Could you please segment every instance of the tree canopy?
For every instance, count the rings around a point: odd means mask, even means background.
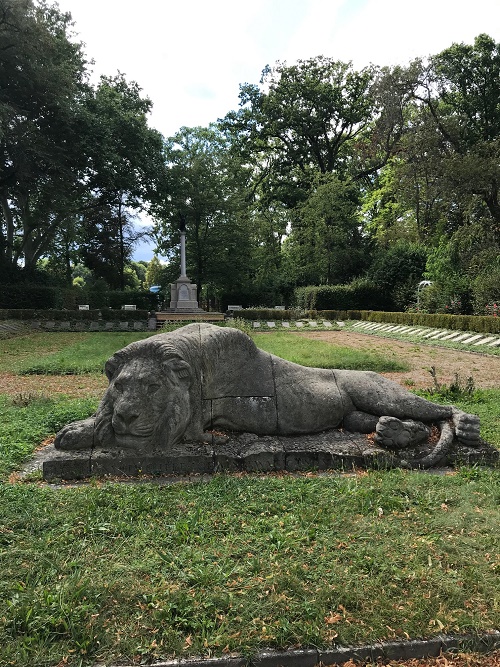
[[[207,127],[183,128],[167,139],[148,124],[152,103],[137,84],[118,72],[91,84],[84,46],[75,39],[71,16],[43,0],[0,0],[0,277],[14,281],[39,271],[69,285],[103,281],[108,287],[122,289],[174,281],[178,274],[179,224],[187,229],[188,274],[198,285],[205,301],[265,305],[293,302],[293,289],[310,284],[349,284],[362,278],[396,308],[411,308],[419,280],[425,277],[435,284],[426,292],[429,308],[443,308],[452,301],[466,311],[483,312],[497,300],[500,245],[500,106],[499,101],[500,45],[487,35],[479,35],[472,44],[454,44],[441,52],[399,67],[374,66],[356,70],[352,64],[323,56],[265,67],[259,82],[240,85],[240,107]],[[142,234],[151,233],[167,264],[155,257],[148,267],[131,263],[134,244]],[[152,217],[153,229],[138,231],[136,217],[145,213]]]
[[[124,262],[130,252],[133,235],[126,236],[128,210],[140,211],[161,197],[165,167],[161,134],[149,127],[147,117],[151,107],[150,99],[141,96],[139,86],[120,75],[102,78],[96,87],[89,83],[87,64],[82,45],[72,39],[70,15],[62,13],[54,6],[30,0],[0,0],[0,141],[2,159],[0,163],[0,200],[2,216],[0,228],[0,270],[3,274],[14,271],[22,263],[26,272],[33,271],[41,257],[59,254],[71,259],[73,251],[80,253],[80,259],[94,266],[100,262],[117,265],[116,275],[108,282],[123,285]],[[99,225],[105,229],[107,250],[98,241]],[[113,257],[105,253],[112,249],[111,237],[117,238]],[[88,253],[89,244],[96,246]],[[67,265],[66,276],[71,273]]]

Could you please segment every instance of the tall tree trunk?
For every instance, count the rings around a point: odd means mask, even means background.
[[[498,197],[499,189],[498,185],[495,181],[492,185],[490,190],[484,197],[485,202],[492,217],[494,222],[493,229],[496,238],[500,243],[500,205]]]
[[[120,273],[120,287],[121,291],[124,291],[125,284],[124,275],[124,257],[125,253],[124,248],[123,223],[122,204],[122,196],[120,192],[118,207],[118,221],[119,233],[120,255],[120,263],[119,267]]]
[[[4,234],[1,235],[1,240],[0,251],[2,255],[2,259],[5,265],[12,265],[13,255],[14,225],[13,215],[9,205],[8,199],[6,194],[2,193],[0,197],[0,202],[5,222],[6,229]]]
[[[65,238],[64,245],[64,249],[65,269],[66,281],[69,287],[72,285],[72,278],[70,248],[70,242]]]

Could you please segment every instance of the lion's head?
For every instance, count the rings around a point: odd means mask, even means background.
[[[192,382],[192,373],[188,363],[162,346],[149,346],[139,343],[134,343],[111,357],[106,364],[105,370],[110,383],[96,414],[96,436],[103,446],[115,446],[142,450],[146,448],[170,446],[181,440],[191,417],[190,386]]]

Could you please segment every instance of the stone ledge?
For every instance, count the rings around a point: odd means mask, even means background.
[[[371,469],[388,469],[398,467],[398,463],[391,453],[376,446],[366,435],[346,431],[332,430],[312,435],[292,436],[259,436],[249,433],[229,434],[227,442],[221,444],[214,438],[212,443],[180,443],[166,453],[159,448],[140,454],[132,450],[99,448],[75,451],[56,450],[51,444],[37,456],[45,481],[84,479],[88,477],[123,477],[158,476],[247,472],[274,472],[279,471],[294,472],[327,470],[348,471],[358,468]],[[455,443],[450,452],[438,465],[482,464],[491,465],[498,463],[500,452],[495,448],[484,442],[481,448],[473,449]],[[429,446],[420,446],[412,450],[404,450],[409,457],[420,458],[428,454]]]

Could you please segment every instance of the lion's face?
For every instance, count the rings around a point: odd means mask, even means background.
[[[120,447],[140,449],[159,446],[163,447],[175,444],[182,438],[191,416],[189,387],[191,383],[190,366],[179,358],[162,361],[138,357],[128,360],[121,364],[117,354],[109,360],[106,369],[110,383],[96,416],[96,428],[98,437],[103,445],[115,444]]]

